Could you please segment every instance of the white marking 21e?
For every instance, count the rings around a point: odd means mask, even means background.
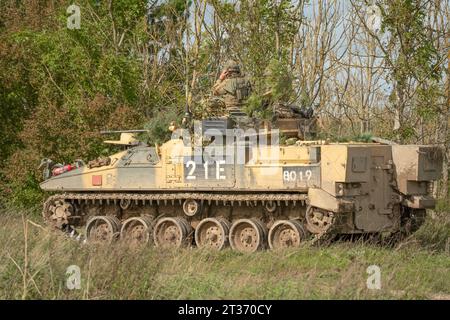
[[[220,161],[215,161],[215,179],[220,180],[225,180],[226,176],[221,174],[225,172],[225,168],[221,165],[225,165],[225,160],[218,160]],[[186,166],[189,170],[189,172],[186,178],[186,179],[191,180],[196,180],[196,174],[195,176],[196,166],[196,162],[192,160],[190,160],[186,162]],[[204,170],[204,179],[209,179],[209,170],[208,166],[211,164],[207,161],[203,164]]]

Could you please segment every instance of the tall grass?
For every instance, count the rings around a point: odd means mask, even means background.
[[[229,250],[213,252],[196,249],[164,250],[149,247],[133,250],[119,243],[109,246],[85,245],[54,233],[40,226],[40,221],[32,221],[16,213],[5,213],[0,216],[0,299],[324,299],[335,298],[339,299],[450,298],[450,257],[445,244],[450,231],[450,225],[428,221],[418,234],[397,247],[391,248],[372,245],[361,242],[341,242],[322,247],[306,245],[298,249],[279,251],[268,251],[245,255]],[[381,290],[370,290],[366,288],[367,266],[377,264],[381,269]],[[81,268],[81,289],[70,290],[66,288],[67,269],[72,264]]]

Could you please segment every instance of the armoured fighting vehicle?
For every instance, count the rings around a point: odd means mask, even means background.
[[[149,146],[136,140],[136,131],[120,131],[121,140],[104,142],[123,146],[120,152],[87,163],[77,159],[73,164],[57,165],[49,160],[44,160],[45,180],[40,184],[43,190],[54,192],[44,204],[43,215],[47,223],[53,227],[71,233],[82,231],[88,242],[128,241],[133,244],[147,244],[165,248],[191,246],[221,250],[228,246],[243,253],[268,248],[274,249],[297,246],[311,237],[319,238],[326,234],[396,234],[400,232],[414,232],[423,221],[427,209],[434,207],[433,182],[439,178],[442,166],[442,152],[434,146],[402,145],[376,142],[364,143],[335,143],[300,140],[292,145],[278,145],[273,142],[274,130],[262,131],[262,135],[252,134],[237,135],[238,131],[229,119],[203,119],[201,126],[201,135],[208,138],[200,144],[190,144],[196,139],[186,135],[187,129],[162,145]],[[232,132],[230,139],[217,139],[226,136],[226,132]]]

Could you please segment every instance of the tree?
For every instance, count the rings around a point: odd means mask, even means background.
[[[14,203],[28,206],[36,202],[42,195],[38,187],[40,176],[37,167],[41,158],[48,157],[60,162],[68,163],[78,158],[90,159],[112,152],[103,145],[99,131],[106,129],[125,129],[143,127],[151,118],[158,123],[167,115],[178,107],[184,96],[178,93],[184,78],[175,65],[179,65],[182,50],[178,47],[172,48],[169,60],[154,59],[161,53],[161,48],[149,45],[151,38],[156,44],[179,39],[181,34],[177,28],[184,9],[179,7],[181,1],[168,1],[159,6],[164,17],[164,27],[174,33],[156,31],[149,25],[147,2],[139,0],[98,2],[80,1],[81,15],[81,29],[70,30],[66,28],[66,1],[60,1],[32,13],[27,6],[13,6],[14,1],[8,2],[8,19],[2,19],[2,27],[8,30],[2,37],[3,45],[14,53],[2,58],[0,62],[9,72],[1,75],[0,87],[4,89],[0,98],[3,105],[11,105],[11,112],[5,112],[6,108],[2,108],[2,123],[7,128],[16,122],[23,125],[1,141],[0,146],[6,150],[8,157],[3,166],[2,190]],[[42,25],[36,23],[31,17],[46,10]],[[24,16],[24,21],[33,21],[28,24],[18,24],[17,19],[10,19],[14,16]],[[156,64],[159,73],[151,74],[148,61]],[[153,13],[153,17],[158,17],[158,13]],[[9,143],[13,138],[17,143]]]
[[[437,84],[441,78],[441,58],[425,24],[426,16],[426,1],[420,0],[395,0],[381,2],[379,6],[382,16],[382,27],[380,36],[371,32],[383,54],[385,63],[389,70],[388,82],[392,84],[393,89],[390,94],[389,99],[395,114],[393,128],[397,134],[397,139],[402,142],[415,137],[420,137],[420,132],[416,131],[422,121],[426,121],[436,113],[436,104],[430,104],[430,99],[437,94]],[[352,1],[353,7],[360,11],[361,6]],[[362,14],[358,14],[361,22],[367,27]]]

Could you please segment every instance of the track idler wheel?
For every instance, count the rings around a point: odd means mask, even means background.
[[[276,221],[270,229],[268,239],[269,247],[272,249],[282,249],[292,247],[299,247],[302,242],[306,239],[308,234],[305,230],[303,226],[299,221],[295,220],[280,220]]]
[[[267,236],[267,228],[260,220],[256,219],[239,219],[233,223],[230,232],[230,244],[233,249],[245,253],[251,253],[256,251],[261,250],[266,248]]]
[[[134,246],[144,245],[152,242],[153,232],[153,228],[154,222],[152,217],[146,216],[140,217],[132,217],[124,221],[120,233],[120,238],[128,244]]]
[[[227,246],[229,242],[228,240],[230,227],[231,224],[226,220],[222,218],[206,218],[201,221],[198,225],[195,232],[195,240],[197,247],[202,248],[206,248],[216,250],[221,250]]]
[[[185,247],[189,246],[192,242],[192,236],[194,231],[190,224],[183,218],[177,218],[168,217],[159,219],[154,228],[153,234],[153,238],[154,242],[157,247],[168,248],[176,248]]]
[[[88,242],[93,243],[110,243],[117,239],[119,235],[120,231],[120,220],[113,216],[95,216],[90,218],[86,226],[86,238]]]

